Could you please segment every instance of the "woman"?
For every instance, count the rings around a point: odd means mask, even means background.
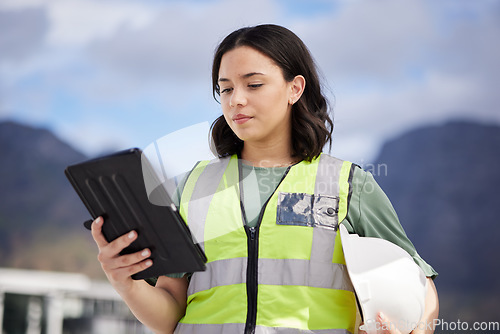
[[[387,239],[405,249],[431,279],[438,274],[421,259],[404,233],[390,203],[370,175],[352,164],[321,153],[323,146],[330,141],[333,127],[312,58],[302,41],[288,29],[274,25],[262,25],[235,31],[223,40],[215,53],[212,76],[214,97],[219,97],[223,114],[212,125],[213,146],[221,159],[211,162],[201,162],[191,173],[185,182],[180,200],[180,212],[190,227],[203,231],[202,245],[208,258],[207,271],[193,274],[189,282],[186,275],[159,277],[155,288],[142,281],[133,281],[130,276],[151,265],[149,249],[120,257],[119,252],[138,237],[134,231],[108,244],[101,233],[102,218],[97,218],[92,227],[92,233],[99,248],[99,260],[109,280],[139,320],[158,333],[227,333],[331,333],[355,331],[356,303],[352,286],[346,273],[341,244],[337,231],[339,223],[344,224],[350,232]],[[437,293],[430,278],[423,320],[430,323],[437,315]],[[387,321],[381,314],[380,321]]]

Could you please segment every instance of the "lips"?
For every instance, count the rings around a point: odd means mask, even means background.
[[[231,119],[237,124],[243,124],[247,122],[249,120],[254,118],[244,114],[237,114]]]

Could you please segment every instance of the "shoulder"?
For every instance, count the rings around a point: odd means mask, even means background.
[[[194,189],[195,185],[199,183],[201,187],[211,185],[218,182],[218,181],[228,169],[231,163],[233,167],[231,170],[235,170],[234,166],[238,166],[237,161],[238,157],[235,155],[231,156],[223,157],[219,158],[215,158],[211,160],[204,160],[197,162],[195,166],[191,170],[186,177],[186,185],[190,188]]]
[[[235,154],[233,155],[221,157],[217,157],[213,159],[209,160],[203,160],[198,162],[197,166],[222,166],[226,166],[228,165],[230,161],[236,161],[239,157]]]
[[[339,172],[345,176],[343,177],[347,178],[349,183],[358,185],[364,182],[367,177],[369,173],[365,171],[358,165],[350,161],[341,159],[337,157],[324,153],[322,154],[314,160],[318,161],[320,171],[323,169],[324,172],[334,172],[336,168],[338,174]],[[321,167],[324,166],[324,168]]]
[[[384,204],[384,206],[389,205],[392,209],[392,207],[384,191],[378,184],[373,174],[369,171],[363,169],[357,165],[353,165],[353,168],[351,169],[350,182],[352,196],[351,201],[360,205],[360,206],[369,205],[379,205]]]
[[[314,161],[316,160],[321,162],[324,163],[330,163],[332,164],[339,163],[341,164],[345,162],[347,163],[351,163],[349,161],[343,160],[339,158],[326,153],[321,153],[319,156],[312,160]]]
[[[343,164],[349,166],[352,170],[356,169],[360,172],[362,173],[366,173],[360,166],[353,162],[336,157],[326,153],[321,153],[317,158],[313,159],[313,161],[317,161],[322,163],[331,164]]]
[[[217,157],[216,158],[209,160],[204,160],[198,161],[189,173],[189,177],[201,174],[204,170],[214,170],[222,168],[226,168],[231,160],[236,161],[234,160],[238,160],[236,155],[231,155],[233,156]]]

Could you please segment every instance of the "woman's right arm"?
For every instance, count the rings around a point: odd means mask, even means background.
[[[159,277],[155,287],[142,280],[134,280],[130,277],[152,265],[150,249],[146,249],[132,254],[120,255],[120,252],[137,238],[137,234],[134,230],[108,243],[102,233],[103,218],[99,217],[92,223],[92,235],[99,249],[98,259],[108,279],[114,288],[118,292],[137,319],[156,333],[172,333],[180,319],[185,313],[187,298],[187,289],[188,283],[186,278],[179,278]]]

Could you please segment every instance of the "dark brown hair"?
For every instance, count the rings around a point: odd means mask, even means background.
[[[331,136],[333,129],[333,122],[328,113],[328,103],[322,93],[317,71],[312,56],[303,42],[292,31],[280,26],[267,24],[250,27],[242,28],[231,33],[221,42],[215,52],[212,69],[213,96],[218,101],[217,97],[220,96],[220,88],[218,82],[219,69],[223,55],[227,52],[241,46],[248,46],[268,56],[281,68],[285,81],[290,82],[298,75],[304,76],[306,82],[305,89],[301,97],[292,107],[292,154],[296,157],[309,161],[318,157],[327,141],[331,145]],[[222,115],[213,122],[211,127],[212,145],[219,157],[240,153],[244,143],[236,136],[227,123]]]

